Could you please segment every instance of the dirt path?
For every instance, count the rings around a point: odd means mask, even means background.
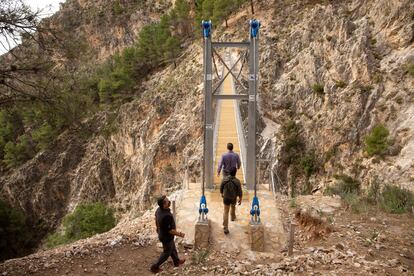
[[[248,228],[249,223],[252,193],[245,191],[242,204],[236,208],[237,221],[233,222],[229,222],[230,235],[224,235],[222,226],[223,206],[222,199],[218,190],[206,191],[207,204],[209,209],[208,218],[210,219],[212,228],[212,249],[223,252],[240,252],[243,256],[256,254],[249,249]],[[265,252],[273,253],[280,251],[282,245],[284,245],[286,239],[279,210],[271,192],[264,190],[259,190],[258,195],[261,205],[261,218],[265,228]],[[177,209],[177,222],[178,228],[184,230],[186,234],[185,242],[194,243],[194,230],[195,224],[198,218],[198,203],[200,199],[200,184],[191,183],[188,189],[184,193]]]

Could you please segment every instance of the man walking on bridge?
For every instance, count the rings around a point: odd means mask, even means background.
[[[228,225],[229,213],[229,209],[231,214],[231,219],[233,222],[236,218],[235,210],[236,206],[237,197],[239,197],[238,203],[240,206],[242,199],[242,190],[240,180],[235,177],[236,173],[236,168],[230,168],[230,174],[224,177],[223,178],[220,188],[220,192],[222,196],[224,205],[223,223],[224,233],[229,235]]]
[[[184,237],[185,234],[177,231],[174,218],[169,208],[171,204],[170,200],[165,196],[163,196],[158,199],[159,208],[156,210],[155,217],[156,226],[159,239],[162,243],[163,247],[163,251],[160,256],[157,262],[151,266],[150,270],[154,273],[158,273],[162,271],[160,267],[170,256],[173,260],[174,266],[178,267],[186,261],[183,259],[179,259],[174,240],[174,236]]]
[[[232,168],[236,169],[235,172],[241,167],[241,163],[239,155],[237,153],[233,152],[233,144],[228,142],[227,146],[228,152],[223,154],[220,161],[218,166],[217,175],[220,176],[220,173],[223,168],[223,177],[228,176],[230,171]]]

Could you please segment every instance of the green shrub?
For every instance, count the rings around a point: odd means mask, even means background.
[[[296,208],[297,207],[296,198],[294,197],[293,196],[290,200],[290,205],[289,203],[290,208]]]
[[[233,0],[216,0],[214,1],[213,14],[213,23],[217,25],[217,26],[220,25],[222,20],[225,20],[226,26],[227,27],[228,27],[228,23],[227,21],[228,17],[233,9],[235,5],[234,6]]]
[[[194,252],[193,257],[192,255],[192,260],[193,264],[201,264],[206,262],[209,254],[209,251],[207,250],[202,250]]]
[[[21,115],[17,110],[1,110],[0,113],[0,158],[3,158],[4,152],[5,147],[8,142],[14,142],[18,135],[22,134],[24,127]]]
[[[407,73],[411,76],[414,77],[414,62],[410,62],[412,63],[409,63],[405,65],[405,69],[406,73]]]
[[[114,15],[118,15],[122,14],[124,10],[123,9],[121,6],[119,1],[115,1],[113,4],[113,13]]]
[[[302,147],[303,145],[299,135],[300,129],[299,125],[297,125],[295,121],[291,120],[285,123],[282,127],[282,131],[285,137],[285,144],[286,148],[288,151],[297,149]]]
[[[56,232],[47,236],[46,241],[46,245],[48,248],[52,248],[63,244],[69,243],[70,241],[66,239],[65,235],[61,234],[63,233]]]
[[[357,213],[366,212],[368,209],[368,204],[365,198],[360,197],[360,187],[361,185],[359,181],[347,175],[344,174],[340,175],[336,175],[337,182],[332,186],[327,187],[324,192],[325,195],[339,195],[349,208],[352,212]]]
[[[341,197],[353,213],[360,213],[367,212],[368,208],[368,205],[365,199],[358,196],[357,194],[353,193],[346,193],[341,196]]]
[[[336,154],[338,150],[338,147],[335,145],[327,151],[324,155],[324,162],[327,162],[331,160]]]
[[[103,136],[107,139],[114,133],[118,130],[118,125],[116,120],[118,113],[116,112],[109,114],[106,120],[106,124],[105,125],[102,129],[101,132]]]
[[[340,81],[336,81],[336,86],[339,88],[344,88],[348,85],[342,80],[338,80]]]
[[[284,138],[284,149],[285,154],[283,156],[283,162],[287,165],[298,164],[305,147],[303,140],[300,134],[300,126],[296,124],[294,120],[289,120],[282,125],[282,131]]]
[[[381,193],[380,198],[380,204],[383,209],[387,212],[392,213],[403,213],[411,210],[414,205],[414,194],[410,191],[406,189],[391,185],[385,185]]]
[[[99,233],[102,233],[108,231],[114,227],[116,223],[113,210],[100,202],[94,203],[86,203],[78,205],[73,213],[66,216],[63,220],[63,233],[55,233],[47,237],[46,244],[51,247],[71,242],[89,237]]]
[[[16,167],[22,164],[26,161],[30,159],[35,155],[34,146],[30,140],[28,135],[24,134],[19,137],[16,143],[11,142],[11,141],[6,144],[4,150],[4,161],[6,165],[10,168],[12,167]]]
[[[376,126],[372,129],[371,133],[367,135],[364,139],[365,146],[364,150],[368,153],[369,156],[377,155],[382,156],[386,153],[387,150],[389,145],[388,140],[389,133],[388,129],[384,126],[380,124]]]
[[[313,85],[312,88],[314,92],[320,95],[323,95],[324,93],[324,85],[322,84],[317,83]]]
[[[26,224],[26,219],[24,215],[20,210],[13,208],[0,199],[0,261],[10,258],[15,257],[27,250],[30,246],[31,235],[29,229]]]
[[[379,200],[381,192],[380,185],[380,184],[377,179],[375,179],[372,181],[371,182],[367,192],[367,201],[372,204],[377,204]]]
[[[37,146],[36,146],[38,150],[44,150],[49,147],[51,143],[55,137],[55,130],[47,123],[45,123],[37,129],[35,129],[32,133],[33,140],[37,143]]]
[[[399,96],[395,98],[395,101],[399,104],[403,104],[404,100],[402,96]]]
[[[300,162],[300,164],[304,172],[306,177],[310,177],[312,174],[316,172],[317,168],[317,161],[316,156],[314,151],[310,151],[305,154],[305,155],[301,157]]]
[[[374,87],[371,85],[358,84],[356,85],[357,87],[361,92],[362,93],[370,93],[371,91]]]
[[[343,174],[339,175],[334,176],[337,180],[337,181],[334,186],[330,186],[326,188],[324,193],[327,195],[332,195],[334,194],[339,195],[342,197],[347,194],[359,194],[360,192],[360,187],[361,185],[359,181],[347,175]]]
[[[159,22],[146,25],[142,28],[138,35],[137,41],[134,46],[126,48],[119,54],[114,55],[112,59],[99,70],[97,85],[101,102],[109,102],[115,98],[119,97],[124,93],[130,91],[133,86],[142,75],[167,63],[173,62],[175,64],[177,58],[181,52],[181,42],[186,38],[191,27],[191,23],[189,17],[190,8],[185,0],[177,0],[174,7],[169,13],[162,15]],[[115,1],[114,13],[122,12],[119,3]],[[182,32],[183,36],[173,35],[172,29]]]
[[[108,102],[116,95],[129,89],[133,86],[136,73],[136,68],[138,61],[137,55],[137,51],[134,47],[130,47],[124,49],[121,54],[115,54],[112,59],[103,66],[98,71],[99,79],[97,85],[101,102]]]

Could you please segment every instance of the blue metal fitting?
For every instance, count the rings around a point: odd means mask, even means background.
[[[261,27],[260,21],[259,21],[255,19],[249,21],[250,27],[250,33],[251,37],[256,38],[259,31],[260,25]]]
[[[211,20],[207,21],[204,21],[203,19],[202,24],[203,31],[203,35],[205,38],[209,37],[211,32],[212,26]]]
[[[208,213],[208,211],[206,199],[205,195],[202,195],[200,201],[199,210],[199,214],[203,213],[206,214]]]
[[[259,201],[256,195],[255,197],[254,195],[252,203],[252,208],[250,212],[251,216],[257,215],[258,217],[260,216],[260,212]]]

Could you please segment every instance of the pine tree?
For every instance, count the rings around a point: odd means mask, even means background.
[[[214,0],[213,15],[213,19],[215,23],[215,24],[219,25],[223,19],[224,21],[225,19],[226,27],[228,27],[228,23],[227,20],[229,15],[231,11],[234,6],[234,1],[232,0],[216,0],[215,2]]]
[[[214,3],[216,1],[212,0],[204,0],[202,4],[202,18],[203,20],[207,20],[212,19],[213,15]]]
[[[177,0],[175,3],[175,7],[171,15],[171,19],[173,19],[171,23],[180,35],[182,35],[186,37],[190,36],[192,29],[192,24],[190,16],[190,7],[186,0]]]
[[[173,61],[174,63],[174,68],[176,68],[176,59],[178,56],[180,52],[180,40],[177,38],[173,36],[171,36],[165,41],[164,46],[164,52],[165,50],[164,56],[167,61]]]

